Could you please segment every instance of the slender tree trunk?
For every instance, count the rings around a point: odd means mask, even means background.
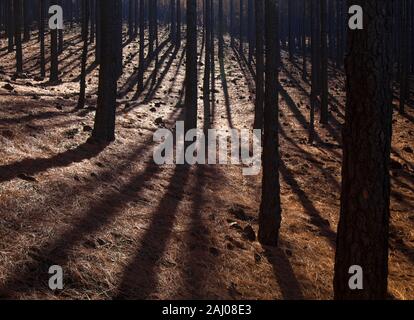
[[[14,10],[15,30],[14,36],[15,40],[16,52],[16,72],[18,73],[22,73],[23,71],[23,62],[22,43],[21,30],[22,22],[21,24],[22,18],[22,0],[14,0],[13,3]]]
[[[211,113],[210,94],[211,93],[210,86],[211,64],[212,39],[211,9],[212,0],[204,0],[205,8],[204,12],[205,16],[205,59],[204,63],[205,65],[204,69],[203,90],[204,119],[204,123],[205,131],[209,129]]]
[[[46,76],[46,71],[45,50],[45,0],[40,0],[40,4],[39,13],[40,14],[39,21],[39,27],[40,47],[40,76],[43,78],[47,77]]]
[[[95,51],[96,49],[95,55],[96,63],[99,64],[100,64],[101,49],[100,37],[101,39],[101,31],[100,12],[100,0],[96,0],[95,6],[96,28],[96,46]]]
[[[84,108],[85,104],[86,82],[86,68],[88,52],[88,37],[89,15],[89,0],[82,0],[82,30],[83,48],[81,66],[80,87],[80,91],[77,108],[80,109]]]
[[[263,129],[263,119],[264,97],[264,9],[263,0],[256,0],[256,8],[255,12],[256,18],[256,95],[255,108],[254,129]]]
[[[95,42],[96,24],[96,12],[95,14],[96,8],[96,0],[91,0],[90,5],[90,14],[89,12],[90,18],[91,27],[90,30],[90,43],[94,43]]]
[[[13,52],[14,48],[14,39],[15,25],[14,21],[15,21],[14,17],[13,6],[13,0],[6,0],[7,20],[7,26],[8,46],[8,51],[9,53]]]
[[[145,0],[140,0],[139,19],[140,28],[139,37],[139,61],[138,80],[137,89],[140,94],[143,90],[144,85],[143,81],[145,66]]]
[[[294,0],[289,0],[288,2],[287,0],[288,8],[288,45],[289,57],[290,61],[293,61],[294,49],[294,45],[293,26],[293,20]]]
[[[387,295],[389,213],[390,189],[389,164],[391,143],[392,119],[391,64],[391,49],[392,43],[390,35],[392,13],[392,2],[388,0],[353,0],[348,3],[360,5],[364,8],[364,30],[348,31],[348,54],[346,60],[347,92],[346,115],[343,137],[343,155],[341,208],[337,239],[334,285],[335,299],[386,299]],[[352,290],[349,285],[350,276],[349,272],[350,266],[361,266],[363,273],[363,290]]]
[[[242,0],[240,0],[239,11],[239,50],[242,55],[243,53],[243,26],[244,20],[243,22],[244,16],[244,7],[243,9],[244,1]]]
[[[235,5],[234,1],[236,0],[230,0],[230,29],[231,43],[231,47],[234,48],[235,46],[235,39],[234,35],[235,31]]]
[[[58,32],[58,55],[62,54],[64,45],[64,42],[63,29],[59,29]],[[57,3],[58,5],[62,6],[62,0],[58,0]]]
[[[181,33],[181,0],[177,0],[177,24],[176,41],[176,47],[179,48],[181,47],[181,42],[182,38]]]
[[[24,30],[23,41],[25,42],[30,40],[30,22],[31,6],[30,4],[31,0],[24,0],[23,5],[23,18]]]
[[[248,60],[250,65],[252,63],[255,48],[254,47],[254,31],[255,33],[254,26],[254,0],[248,0],[248,35],[249,47]]]
[[[56,29],[52,29],[51,31],[50,29],[51,39],[50,45],[51,51],[51,55],[50,60],[51,58],[50,75],[50,82],[54,83],[58,81],[59,80],[58,51],[58,30]],[[52,0],[51,4],[53,5],[57,5],[57,0]]]
[[[176,41],[176,8],[175,4],[176,0],[170,0],[170,39],[172,43],[175,43]]]
[[[280,51],[278,35],[278,29],[279,9],[277,0],[265,0],[265,33],[266,45],[265,90],[263,152],[262,198],[259,216],[259,241],[264,245],[277,246],[279,237],[279,232],[281,221],[280,186],[279,177],[279,151],[278,118],[279,111],[278,102],[278,79],[279,75],[278,67]]]
[[[219,0],[219,9],[218,7],[219,13],[218,31],[219,39],[219,49],[218,54],[219,58],[223,58],[224,56],[224,15],[223,0]]]
[[[408,80],[409,64],[409,49],[410,45],[409,22],[409,1],[413,0],[401,0],[400,15],[400,35],[401,39],[400,44],[400,99],[399,110],[400,114],[405,114],[405,105],[408,98],[409,90]]]
[[[320,13],[321,31],[320,35],[321,39],[321,78],[320,76],[321,82],[321,96],[320,123],[324,124],[328,124],[328,59],[327,36],[327,5],[326,0],[320,0]]]
[[[302,78],[305,82],[306,81],[308,76],[307,71],[307,20],[308,0],[303,0],[302,3],[303,7],[302,18],[303,19],[302,24],[302,53],[303,59],[302,74]]]
[[[105,142],[112,142],[115,138],[115,118],[116,104],[117,86],[119,58],[119,52],[117,46],[112,44],[119,42],[119,26],[120,22],[118,20],[122,17],[118,13],[120,5],[120,0],[99,0],[100,14],[101,44],[101,62],[99,76],[98,102],[94,128],[92,135],[93,140]]]
[[[134,0],[129,0],[128,17],[128,35],[130,40],[132,40],[134,37],[134,15],[133,17],[134,11]]]
[[[186,58],[186,67],[185,90],[185,132],[197,128],[197,52],[197,6],[196,1],[191,0],[187,0],[187,35]]]
[[[315,131],[314,125],[315,111],[317,104],[318,89],[319,83],[318,79],[320,70],[319,69],[319,65],[317,59],[318,55],[318,51],[319,41],[317,41],[319,37],[317,24],[319,24],[319,19],[314,18],[318,17],[316,5],[316,0],[311,0],[311,9],[310,7],[311,15],[311,47],[312,55],[311,68],[312,66],[311,75],[311,91],[310,98],[311,102],[310,111],[309,136],[309,144],[313,144],[314,141]]]

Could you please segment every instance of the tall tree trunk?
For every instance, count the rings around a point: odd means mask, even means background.
[[[400,44],[400,99],[399,111],[401,115],[405,113],[405,105],[409,95],[409,85],[408,81],[409,63],[410,32],[409,21],[409,1],[413,0],[401,0],[400,15],[400,35],[401,39]]]
[[[212,0],[204,0],[205,8],[204,12],[205,16],[205,55],[204,68],[203,91],[203,95],[204,117],[204,124],[205,130],[208,130],[209,128],[211,114],[210,93],[211,93],[210,86],[211,64],[212,39],[211,8]]]
[[[100,0],[96,0],[95,4],[96,30],[96,36],[95,55],[95,62],[98,64],[100,64],[101,51],[101,28],[100,15],[101,17],[100,10]]]
[[[327,5],[326,0],[320,0],[320,15],[321,31],[320,35],[321,39],[321,67],[320,71],[321,75],[320,77],[321,81],[320,85],[321,87],[321,94],[320,123],[324,124],[328,124],[328,59],[327,36]]]
[[[176,47],[180,49],[182,37],[181,34],[181,0],[177,0],[177,24],[176,41]]]
[[[115,140],[115,122],[116,104],[117,86],[119,58],[119,52],[117,46],[112,44],[119,42],[119,26],[120,22],[118,20],[122,17],[118,13],[120,5],[120,0],[99,0],[100,14],[101,44],[101,60],[99,76],[98,99],[97,111],[96,112],[94,129],[92,135],[93,140],[108,142]]]
[[[25,42],[30,40],[30,22],[31,8],[32,10],[31,4],[31,0],[24,0],[23,5],[23,18],[24,30],[23,41],[25,41]]]
[[[177,42],[176,41],[176,8],[175,4],[176,0],[170,0],[170,41],[173,43]]]
[[[15,32],[14,34],[16,50],[16,72],[18,73],[22,73],[23,71],[23,63],[22,42],[21,32],[22,20],[22,0],[13,0],[15,26],[14,30]]]
[[[256,95],[255,108],[254,129],[263,129],[264,88],[264,9],[263,0],[256,0],[256,6],[255,10],[256,20]]]
[[[6,0],[7,21],[7,26],[8,46],[8,51],[9,53],[13,52],[14,48],[14,39],[15,25],[14,21],[15,21],[14,17],[13,6],[13,0]]]
[[[288,8],[288,47],[289,57],[290,61],[293,61],[294,49],[294,45],[293,26],[293,20],[294,0],[289,0],[288,2],[287,0]]]
[[[134,36],[134,15],[133,17],[134,11],[134,0],[129,0],[128,17],[128,35],[130,40],[132,40]]]
[[[244,16],[244,12],[243,8],[244,2],[243,0],[240,0],[239,11],[239,50],[242,55],[243,53],[243,26],[244,20],[243,22]]]
[[[248,60],[250,65],[252,61],[254,53],[254,31],[255,33],[254,26],[254,0],[248,0],[248,37],[249,47]]]
[[[139,61],[137,86],[137,90],[140,94],[143,90],[144,85],[143,81],[145,66],[145,0],[140,0],[139,19],[139,26],[140,30],[139,35]]]
[[[89,0],[82,0],[82,30],[83,48],[81,66],[80,87],[80,91],[77,108],[79,109],[84,108],[85,104],[86,82],[86,68],[88,52],[88,37],[89,15]]]
[[[265,32],[266,46],[265,89],[264,121],[263,162],[262,195],[259,217],[259,241],[264,245],[277,246],[278,242],[281,219],[280,188],[279,173],[279,151],[278,118],[279,110],[278,99],[279,73],[278,68],[280,51],[278,35],[278,29],[279,9],[277,0],[265,0]]]
[[[40,76],[43,78],[47,77],[46,76],[46,71],[45,50],[45,0],[40,0],[40,4],[39,13],[40,14],[39,21],[39,27],[40,47]]]
[[[186,58],[186,67],[185,90],[185,132],[197,128],[197,52],[197,6],[196,1],[191,0],[187,0],[187,35]]]
[[[307,70],[307,16],[308,4],[308,0],[303,0],[302,3],[303,8],[302,9],[302,38],[302,53],[303,59],[302,74],[302,78],[305,82],[307,79],[307,75],[308,77]]]
[[[63,29],[59,29],[58,32],[58,55],[62,54],[64,45],[64,42]],[[57,3],[58,5],[62,6],[62,0],[58,0]]]
[[[310,7],[311,15],[311,54],[311,66],[312,68],[311,73],[311,77],[310,112],[309,135],[309,139],[308,137],[309,144],[313,144],[314,140],[315,132],[314,122],[315,116],[315,111],[317,104],[318,100],[319,84],[319,79],[320,67],[318,62],[320,34],[318,33],[320,20],[319,21],[318,16],[317,0],[311,0],[311,9]]]
[[[335,299],[385,299],[387,295],[389,213],[390,189],[389,166],[391,142],[392,119],[391,65],[391,47],[392,43],[390,35],[392,2],[388,0],[351,0],[349,4],[361,5],[364,9],[364,30],[348,31],[348,54],[346,60],[347,92],[346,115],[343,137],[343,157],[341,207],[337,238],[334,285]],[[361,266],[363,273],[363,290],[351,290],[349,283],[349,268],[354,265]]]
[[[51,58],[50,75],[50,82],[54,83],[58,81],[59,80],[58,51],[58,30],[53,28],[50,32],[51,36],[50,49],[51,47],[51,55],[50,60]],[[51,5],[57,5],[57,0],[52,0]]]
[[[235,5],[234,1],[236,0],[230,0],[230,29],[231,43],[231,47],[234,48],[235,46],[235,39],[234,35],[235,31]]]
[[[223,0],[219,0],[219,9],[218,7],[219,13],[218,29],[219,43],[219,49],[218,54],[219,58],[223,58],[224,56],[224,15]]]

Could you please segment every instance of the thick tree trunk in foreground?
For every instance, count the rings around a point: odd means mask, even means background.
[[[117,14],[120,4],[120,0],[99,0],[100,11],[101,47],[101,60],[99,77],[98,102],[94,128],[91,139],[103,142],[109,142],[115,140],[115,119],[116,103],[117,85],[119,62],[119,58],[118,45],[113,45],[118,43],[120,35],[118,31],[120,15]]]
[[[391,6],[392,2],[388,0],[352,0],[348,4],[359,4],[364,10],[364,30],[348,31],[348,55],[346,59],[347,91],[346,121],[343,133],[343,158],[341,208],[337,239],[334,286],[336,299],[383,299],[387,298],[388,242],[390,185],[389,170],[392,107],[391,102],[391,41],[390,34]],[[350,277],[349,268],[354,265],[362,266],[364,290],[351,290],[348,283]]]
[[[262,191],[262,198],[259,217],[259,241],[264,245],[277,246],[278,242],[281,219],[280,190],[279,173],[279,148],[278,125],[278,116],[279,112],[278,103],[278,67],[280,50],[278,32],[278,25],[279,9],[277,4],[277,0],[265,0],[265,24],[266,54],[266,67],[264,119],[263,164]]]

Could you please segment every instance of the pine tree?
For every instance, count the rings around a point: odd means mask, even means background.
[[[197,6],[196,1],[191,0],[187,0],[187,35],[186,58],[186,67],[185,90],[185,132],[197,128],[197,101],[198,97],[197,92]]]
[[[92,140],[103,142],[112,142],[115,138],[115,118],[118,74],[119,57],[119,50],[115,44],[119,42],[121,35],[119,32],[120,16],[118,12],[120,5],[120,0],[99,0],[101,40],[101,59],[99,76],[98,101],[94,127],[92,135]]]
[[[262,196],[259,217],[259,241],[264,245],[277,246],[279,238],[279,232],[281,221],[280,187],[279,174],[279,151],[278,118],[279,111],[278,102],[278,67],[280,52],[278,32],[278,25],[279,9],[277,0],[265,0],[265,30],[266,52],[265,79],[264,129],[263,142],[263,157]]]
[[[337,244],[335,264],[334,291],[336,299],[385,299],[387,295],[389,211],[390,197],[390,186],[389,167],[391,143],[392,113],[391,71],[392,67],[391,52],[392,42],[390,36],[392,2],[388,0],[360,0],[351,2],[364,8],[364,29],[356,32],[349,30],[348,52],[345,71],[347,76],[346,91],[347,95],[345,123],[343,133],[343,155],[341,207],[337,238]],[[361,266],[363,273],[363,290],[351,290],[349,283],[349,268],[354,265]]]
[[[23,63],[22,42],[21,32],[22,10],[22,0],[14,0],[13,2],[14,16],[14,40],[16,48],[16,72],[18,73],[22,73],[23,71]]]

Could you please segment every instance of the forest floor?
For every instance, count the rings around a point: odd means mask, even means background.
[[[341,125],[344,120],[344,76],[334,69],[330,70],[330,126],[316,125],[317,137],[314,145],[307,144],[307,128],[309,109],[309,83],[302,80],[299,57],[292,64],[284,56],[281,77],[280,121],[282,225],[280,248],[264,248],[256,241],[250,241],[244,229],[249,225],[257,232],[257,218],[260,201],[261,176],[242,176],[241,166],[156,166],[152,160],[154,131],[160,127],[172,128],[183,113],[183,85],[185,68],[184,43],[177,52],[164,37],[160,38],[159,61],[150,65],[146,73],[145,91],[140,95],[135,92],[139,43],[124,41],[124,73],[119,82],[116,141],[106,147],[86,143],[94,120],[98,69],[93,63],[94,49],[89,52],[87,108],[76,110],[82,42],[78,33],[67,33],[65,37],[65,47],[60,59],[62,84],[54,85],[38,79],[38,44],[35,38],[24,44],[25,76],[14,79],[14,54],[7,53],[4,40],[0,47],[0,235],[0,298],[51,299],[186,299],[331,299],[332,295],[335,237],[339,211],[341,163]],[[390,299],[414,299],[414,105],[413,100],[404,117],[395,112],[391,170],[392,182],[389,283]],[[213,108],[214,128],[248,128],[252,127],[254,104],[254,81],[246,59],[227,45],[223,62],[216,57]],[[64,291],[53,292],[48,287],[48,268],[56,264],[64,268]],[[199,65],[201,90],[204,61],[202,53]],[[199,90],[200,120],[203,113],[202,91]]]

